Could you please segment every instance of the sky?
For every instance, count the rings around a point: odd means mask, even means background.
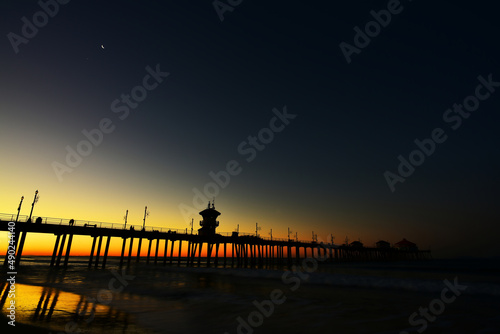
[[[406,238],[424,249],[431,249],[435,257],[500,256],[500,247],[497,240],[499,169],[500,51],[498,44],[499,24],[494,4],[485,0],[472,3],[448,1],[354,1],[338,3],[307,3],[296,1],[201,1],[8,1],[1,1],[0,88],[0,213],[16,214],[21,196],[25,196],[20,215],[29,215],[35,190],[41,195],[33,210],[33,216],[122,223],[127,209],[129,224],[142,225],[145,205],[150,212],[146,225],[183,229],[194,219],[196,229],[207,202],[215,198],[215,208],[221,212],[219,232],[255,232],[257,222],[260,235],[286,239],[288,228],[302,240],[310,240],[314,232],[320,241],[361,240],[367,247],[382,239],[394,243]],[[50,253],[55,236],[34,235],[25,253]],[[74,247],[83,253],[91,239],[81,237]]]

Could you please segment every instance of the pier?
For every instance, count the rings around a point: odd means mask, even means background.
[[[235,232],[225,233],[216,233],[215,229],[219,223],[215,220],[219,214],[210,203],[208,208],[199,213],[205,218],[199,223],[202,227],[198,230],[198,234],[188,233],[188,230],[170,229],[163,227],[145,227],[134,225],[125,226],[121,224],[71,220],[39,217],[34,224],[25,215],[19,218],[14,215],[0,214],[0,231],[8,231],[9,222],[15,222],[15,254],[16,268],[21,263],[24,245],[31,239],[27,236],[35,233],[54,234],[55,238],[50,265],[56,268],[68,266],[74,236],[89,236],[92,240],[92,245],[89,251],[88,268],[105,268],[107,261],[111,238],[121,238],[120,266],[130,265],[132,261],[155,265],[219,266],[262,267],[273,265],[290,265],[308,257],[321,258],[328,262],[379,261],[410,260],[426,260],[431,258],[430,251],[414,250],[403,250],[392,248],[353,247],[346,245],[338,245],[288,239],[264,238],[254,235]],[[141,256],[142,247],[147,247],[147,256]],[[8,263],[8,246],[3,265]],[[183,246],[187,246],[185,256],[182,255]],[[204,250],[207,256],[201,256]]]

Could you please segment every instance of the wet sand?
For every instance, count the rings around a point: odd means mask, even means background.
[[[463,272],[454,268],[442,270],[441,266],[432,267],[426,271],[412,265],[400,264],[387,265],[355,264],[319,268],[316,272],[288,275],[283,279],[284,270],[160,267],[138,265],[123,273],[111,265],[109,270],[91,270],[75,265],[64,271],[51,272],[45,265],[34,265],[19,271],[19,291],[24,314],[19,318],[23,323],[46,328],[55,332],[63,330],[69,321],[74,321],[82,332],[91,333],[117,332],[126,333],[299,333],[315,331],[342,333],[399,333],[406,331],[415,333],[422,327],[409,324],[410,315],[440,297],[444,279],[453,280],[453,274],[459,275],[460,281],[469,284],[470,291],[459,296],[433,321],[428,321],[425,333],[497,333],[500,326],[498,311],[500,291],[497,274]],[[29,297],[22,297],[22,288],[31,293]],[[51,319],[47,322],[47,316],[54,304]],[[44,318],[39,317],[47,304]],[[117,289],[108,294],[110,287]],[[41,308],[35,317],[38,304]]]

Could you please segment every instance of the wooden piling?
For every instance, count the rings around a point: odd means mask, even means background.
[[[170,258],[170,263],[171,265],[173,260],[173,256],[174,246],[175,240],[172,240],[171,243]]]
[[[226,247],[227,245],[225,241],[223,245],[224,249],[224,260],[223,265],[225,269],[226,266]]]
[[[105,269],[105,267],[107,259],[109,248],[111,237],[112,236],[108,236],[107,238],[106,247],[105,245],[105,250],[104,254],[103,259],[102,269]],[[69,244],[68,247],[70,247]]]
[[[21,260],[23,249],[27,233],[26,231],[22,232],[21,231],[22,235],[20,241],[15,258],[15,265],[16,269],[18,267]],[[7,254],[6,256],[8,257]]]
[[[133,243],[134,239],[132,236],[130,239],[129,250],[127,262],[127,265],[130,265],[131,260],[132,256]]]
[[[54,266],[57,252],[57,250],[59,243],[61,235],[57,235],[56,241],[54,247],[51,260],[50,267],[52,267]]]
[[[198,243],[194,242],[192,247],[191,264],[194,264],[195,256],[196,258],[196,253],[198,245]]]
[[[210,265],[212,249],[212,244],[209,242],[207,242],[207,267],[211,266]]]
[[[163,261],[163,265],[166,265],[167,255],[168,243],[168,239],[165,239],[164,252]]]
[[[219,248],[219,244],[217,241],[215,248],[215,259],[214,264],[216,268],[218,265],[218,258]]]
[[[147,257],[146,264],[149,264],[150,256],[151,251],[152,239],[149,239],[149,243],[148,248]]]
[[[182,241],[183,240],[179,239],[179,243],[178,256],[178,265],[182,264],[181,263],[181,255]]]
[[[201,257],[203,242],[200,242],[199,245],[198,261],[198,266],[200,266]]]
[[[142,242],[142,237],[139,237],[139,242],[137,251],[136,260],[137,264],[140,260],[140,256],[141,256],[140,254]]]
[[[155,266],[157,264],[158,256],[159,247],[160,239],[156,239],[156,243],[155,258],[154,262]]]
[[[123,240],[121,253],[120,260],[120,267],[122,267],[123,263],[125,250],[126,244],[126,238],[124,237],[122,238]]]
[[[191,240],[188,240],[188,250],[186,254],[186,265],[188,266],[191,260]]]
[[[64,234],[59,248],[58,256],[57,258],[56,267],[59,267],[63,251],[65,245],[66,235],[67,234]]]
[[[99,240],[97,250],[95,257],[95,268],[98,268],[99,261],[101,248],[103,237],[103,235],[102,234],[99,238]],[[64,244],[64,240],[63,238],[63,242]]]
[[[67,245],[65,259],[64,264],[64,268],[66,268],[68,264],[69,257],[72,244],[73,234],[70,234],[69,237],[68,243]]]
[[[232,253],[231,260],[231,267],[235,266],[234,265],[234,259],[236,254],[235,251],[235,246],[234,241],[231,243],[232,247],[232,251],[231,255]]]
[[[91,249],[91,254],[90,252],[88,267],[90,268],[92,264],[93,257],[96,243],[97,237],[98,236],[94,236],[93,239],[93,241]]]

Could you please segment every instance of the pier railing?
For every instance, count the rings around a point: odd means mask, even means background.
[[[81,220],[74,220],[71,226],[76,226],[94,228],[125,229],[133,229],[137,231],[142,230],[142,225],[127,224],[121,223],[115,223]],[[145,226],[144,231],[156,231],[168,233],[168,232],[175,233],[190,234],[197,235],[196,229],[192,234],[190,228],[181,229],[164,227],[150,226]],[[40,217],[42,220],[42,224],[61,225],[70,226],[70,221],[73,219],[49,217]],[[10,214],[4,213],[0,213],[0,221],[16,221],[16,216],[18,222],[27,222],[30,216],[24,215]],[[260,239],[272,241],[297,241],[293,239],[263,237],[259,235],[258,238]],[[238,232],[238,237],[256,237],[256,233],[250,233]],[[216,232],[223,236],[231,236],[234,232]],[[30,222],[34,223],[39,216],[33,216]],[[311,242],[304,240],[298,240],[298,242]]]
[[[113,223],[93,221],[81,220],[73,220],[72,226],[76,226],[94,228],[126,229],[131,229],[131,226],[134,230],[138,231],[142,230],[142,225],[127,224],[126,227],[124,223]],[[47,217],[40,217],[42,220],[42,224],[61,225],[66,225],[70,226],[70,222],[72,219],[61,218]],[[179,229],[163,227],[149,226],[144,226],[146,231],[172,232],[179,233],[185,233],[187,229]],[[5,221],[16,221],[17,214],[10,214],[0,213],[0,220]],[[29,217],[25,215],[19,215],[16,222],[28,222]],[[32,218],[31,222],[34,224],[38,216]]]

